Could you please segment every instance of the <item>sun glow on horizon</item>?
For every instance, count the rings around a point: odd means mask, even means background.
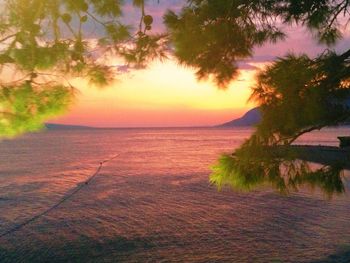
[[[254,70],[242,70],[237,80],[233,82],[227,90],[220,90],[210,81],[197,81],[193,70],[179,66],[172,60],[164,62],[153,62],[148,69],[133,71],[120,75],[117,81],[108,87],[102,88],[91,87],[85,80],[79,79],[72,81],[79,90],[76,103],[66,115],[51,121],[57,123],[87,125],[102,127],[140,127],[147,126],[151,127],[160,126],[201,126],[218,124],[239,116],[248,109],[255,106],[251,103],[247,103],[250,93],[249,87],[254,84]]]

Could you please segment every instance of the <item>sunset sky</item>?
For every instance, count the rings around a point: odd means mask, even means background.
[[[172,59],[162,62],[154,62],[146,69],[137,71],[133,70],[119,76],[117,81],[108,87],[102,89],[90,86],[87,82],[81,79],[72,80],[74,84],[80,90],[75,103],[67,114],[50,121],[56,123],[94,126],[101,127],[164,127],[187,126],[202,126],[219,124],[240,116],[255,105],[247,102],[250,92],[249,87],[254,84],[254,76],[257,68],[262,66],[277,57],[284,55],[289,52],[300,53],[306,53],[310,55],[316,55],[326,48],[317,44],[305,29],[294,27],[288,29],[288,38],[284,41],[273,45],[269,44],[257,49],[254,58],[241,64],[241,74],[237,80],[233,82],[227,90],[219,90],[210,80],[198,82],[192,69],[181,67]],[[159,31],[163,30],[161,23],[161,16],[167,8],[178,10],[180,1],[176,0],[168,1],[161,1],[159,5],[156,0],[149,0],[146,12],[155,18],[154,30]],[[139,19],[139,15],[129,6],[124,13],[126,21],[130,23]],[[343,51],[350,42],[348,33],[343,40],[338,43],[336,50]]]

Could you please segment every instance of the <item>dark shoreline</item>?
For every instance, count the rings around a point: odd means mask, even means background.
[[[325,146],[317,145],[319,146],[307,145],[292,145],[290,146],[279,146],[278,151],[282,154],[295,154],[297,158],[302,160],[316,163],[324,165],[339,165],[346,169],[350,169],[350,148],[341,148],[333,146]]]

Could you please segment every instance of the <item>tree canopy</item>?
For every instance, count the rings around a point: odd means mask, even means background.
[[[107,85],[119,74],[118,67],[108,64],[107,56],[118,56],[127,64],[136,68],[145,67],[149,59],[164,58],[167,45],[163,34],[147,34],[151,29],[153,18],[146,14],[144,1],[136,0],[131,3],[140,10],[140,22],[136,29],[124,24],[122,20],[124,1],[110,0],[54,0],[50,1],[42,0],[2,0],[0,4],[1,11],[0,24],[0,136],[12,136],[28,131],[36,130],[42,126],[44,121],[53,116],[64,111],[74,98],[75,89],[68,80],[78,76],[88,79],[90,83],[101,86]]]
[[[264,44],[269,41],[275,42],[284,39],[286,35],[283,25],[297,24],[307,27],[314,36],[318,42],[332,45],[342,37],[341,25],[345,25],[349,18],[349,1],[337,1],[327,0],[319,1],[311,0],[305,1],[285,0],[281,1],[273,0],[264,1],[260,0],[247,1],[241,0],[224,0],[220,1],[206,0],[194,0],[187,3],[179,14],[170,11],[164,16],[176,57],[184,64],[196,68],[198,78],[213,76],[219,86],[225,87],[236,76],[238,68],[237,62],[253,55],[253,48]]]
[[[212,169],[213,171],[210,177],[210,182],[215,185],[220,189],[226,186],[228,186],[237,191],[250,191],[265,187],[271,187],[279,193],[285,195],[298,191],[303,188],[307,187],[319,190],[329,199],[335,195],[345,193],[343,164],[331,165],[325,165],[315,168],[307,162],[298,159],[298,153],[292,150],[284,151],[281,149],[268,149],[260,145],[254,145],[246,143],[232,155],[223,155]]]
[[[339,56],[332,52],[328,52],[321,55],[315,59],[311,59],[305,55],[300,56],[290,55],[279,59],[261,71],[257,77],[257,84],[252,89],[251,99],[257,101],[263,116],[261,123],[258,125],[256,135],[260,137],[262,144],[290,144],[296,140],[300,135],[310,131],[328,126],[341,124],[350,119],[350,84],[349,80],[350,74],[348,62],[347,63],[348,54]]]
[[[109,64],[107,57],[114,56],[133,69],[145,68],[150,60],[161,59],[171,56],[178,60],[182,65],[194,68],[199,79],[212,78],[220,88],[225,88],[238,76],[239,62],[254,55],[254,48],[270,42],[282,41],[286,37],[285,25],[297,24],[306,27],[316,40],[330,46],[340,39],[349,21],[349,0],[309,0],[305,1],[285,0],[255,0],[251,1],[237,0],[183,0],[181,11],[164,10],[164,23],[167,29],[162,33],[152,32],[154,18],[147,13],[147,6],[150,1],[142,0],[125,1],[119,0],[1,0],[0,5],[0,87],[1,91],[0,108],[0,136],[10,136],[39,128],[48,117],[64,111],[73,99],[75,89],[68,80],[75,76],[81,76],[98,85],[106,85],[120,74],[118,67]],[[316,58],[292,55],[279,59],[260,73],[257,79],[258,83],[253,89],[253,99],[259,102],[263,112],[263,120],[257,132],[267,141],[293,140],[293,136],[334,120],[333,116],[340,115],[339,122],[348,112],[338,100],[344,100],[347,96],[350,51],[339,54],[329,51]],[[124,18],[130,5],[139,11],[139,20],[131,25],[126,24]],[[276,110],[289,114],[280,124],[273,122],[280,117],[273,115]],[[301,107],[306,110],[302,119],[293,118],[293,112]],[[13,73],[11,78],[6,78],[9,72]],[[332,112],[326,111],[331,106]]]

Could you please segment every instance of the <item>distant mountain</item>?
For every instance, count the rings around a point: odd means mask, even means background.
[[[45,126],[47,129],[52,130],[65,130],[69,129],[70,130],[87,129],[97,129],[93,127],[84,126],[74,125],[66,125],[60,124],[46,123]]]
[[[242,117],[222,124],[215,127],[223,128],[240,127],[245,127],[254,126],[258,124],[261,120],[262,117],[260,111],[258,107],[252,109],[245,113]],[[350,125],[350,120],[338,125],[341,126],[346,125]],[[350,100],[348,100],[345,104],[349,106],[350,108]]]
[[[242,116],[242,117],[223,124],[216,126],[218,127],[225,128],[238,127],[253,126],[259,123],[261,119],[261,114],[259,108],[253,108]]]

